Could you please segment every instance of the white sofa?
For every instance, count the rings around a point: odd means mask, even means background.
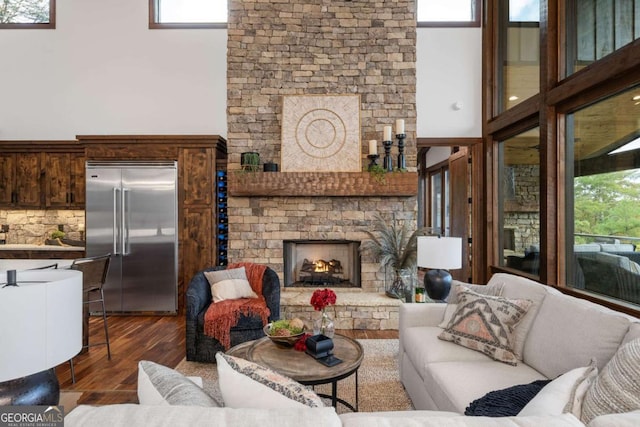
[[[640,324],[638,320],[581,300],[565,296],[550,288],[516,276],[496,274],[489,283],[505,282],[501,295],[508,298],[525,297],[536,302],[518,326],[528,333],[520,339],[525,343],[522,349],[524,359],[515,367],[495,361],[480,353],[436,338],[442,329],[437,326],[443,318],[447,304],[403,304],[400,311],[400,348],[399,357],[401,378],[417,410],[411,411],[337,414],[333,408],[286,407],[278,409],[266,408],[174,406],[155,404],[122,404],[96,407],[80,405],[65,417],[65,426],[183,426],[206,425],[217,426],[338,427],[417,426],[432,427],[466,427],[485,426],[524,427],[585,426],[571,413],[507,417],[471,417],[462,415],[470,402],[491,391],[544,378],[553,378],[573,368],[588,365],[592,356],[597,358],[599,367],[603,367],[622,343],[640,336]],[[628,427],[640,425],[640,411],[621,414],[602,415],[590,422],[588,427]],[[249,387],[243,387],[247,402],[251,400]],[[139,375],[139,397],[142,379]]]
[[[522,359],[514,366],[493,360],[484,354],[438,338],[443,329],[441,323],[448,304],[403,304],[400,309],[399,330],[400,338],[399,353],[400,377],[416,409],[464,413],[470,403],[490,392],[543,379],[553,379],[575,368],[587,366],[594,357],[600,371],[622,345],[640,336],[640,320],[593,303],[563,294],[557,290],[525,278],[499,272],[493,276],[487,285],[502,286],[502,297],[513,299],[527,299],[534,302],[515,329],[515,336],[520,335]],[[636,425],[640,425],[640,415],[634,413]]]
[[[507,418],[465,417],[460,414],[430,411],[415,411],[337,414],[332,408],[242,409],[193,407],[195,406],[153,406],[129,404],[96,407],[79,406],[65,417],[65,427],[88,426],[94,427],[141,426],[165,426],[169,427],[184,426],[209,426],[242,427],[248,426],[273,427],[402,427],[449,427],[579,427],[584,425],[569,413],[559,417],[544,416],[540,417],[511,417]],[[638,424],[619,424],[615,427],[630,427]]]

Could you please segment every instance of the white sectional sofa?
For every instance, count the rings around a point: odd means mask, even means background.
[[[589,366],[593,358],[601,371],[622,344],[640,337],[640,320],[593,303],[563,294],[557,290],[525,278],[503,273],[493,275],[487,286],[502,287],[501,297],[513,299],[527,299],[534,302],[515,329],[516,347],[520,346],[521,360],[514,366],[497,361],[480,352],[437,338],[443,330],[442,324],[445,311],[455,309],[451,304],[404,304],[400,309],[399,332],[400,336],[399,361],[401,379],[416,409],[464,413],[471,402],[493,391],[544,379],[553,379],[575,368]],[[640,426],[640,414],[634,414],[636,423]]]
[[[235,403],[228,399],[226,407],[182,406],[169,399],[185,397],[176,386],[164,387],[166,393],[158,401],[153,388],[141,395],[141,387],[159,374],[158,370],[140,373],[137,390],[142,404],[122,404],[96,407],[81,405],[64,417],[66,427],[83,426],[186,426],[205,425],[216,426],[339,427],[415,426],[432,427],[493,427],[584,426],[579,416],[563,411],[505,417],[467,416],[462,415],[470,402],[492,391],[541,379],[554,378],[572,369],[587,366],[593,357],[601,370],[622,344],[640,337],[639,320],[566,295],[529,280],[506,274],[495,274],[489,283],[493,287],[500,286],[504,298],[527,298],[534,302],[516,328],[517,347],[522,359],[514,366],[493,360],[481,353],[438,338],[445,311],[454,309],[446,304],[403,304],[400,310],[400,345],[399,358],[401,378],[417,410],[411,411],[337,414],[333,408],[299,406],[269,407],[272,398],[261,396],[262,407],[255,407],[254,384],[230,382],[228,375],[219,375],[224,399],[224,385],[244,390]],[[617,414],[601,415],[589,422],[587,427],[628,427],[640,425],[640,410]],[[194,403],[199,392],[190,389],[189,405]],[[166,377],[180,375],[169,372],[160,382],[166,381]],[[218,360],[218,371],[225,364]]]
[[[429,411],[415,411],[337,414],[332,408],[247,409],[211,408],[188,406],[152,406],[128,404],[97,407],[81,406],[72,411],[65,419],[65,427],[88,426],[94,427],[141,426],[164,426],[169,427],[184,426],[249,427],[253,426],[270,427],[376,427],[388,426],[401,427],[541,427],[579,427],[584,425],[569,413],[559,417],[544,416],[540,417],[513,417],[507,418],[465,417],[459,414]],[[615,426],[624,427],[623,423]],[[626,424],[630,427],[634,424]]]

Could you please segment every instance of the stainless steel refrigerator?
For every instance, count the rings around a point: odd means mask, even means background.
[[[112,257],[106,284],[104,288],[106,311],[113,313],[158,312],[171,313],[177,312],[177,271],[178,265],[177,218],[177,162],[86,162],[86,252],[88,257],[111,253]]]

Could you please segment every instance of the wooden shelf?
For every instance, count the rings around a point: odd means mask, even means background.
[[[256,197],[267,196],[319,196],[342,197],[348,196],[371,197],[406,197],[417,196],[418,186],[418,174],[414,172],[395,172],[377,176],[367,172],[248,172],[237,171],[228,173],[229,187],[229,196],[252,196]]]

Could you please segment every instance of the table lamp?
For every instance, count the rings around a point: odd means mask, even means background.
[[[428,295],[432,300],[441,301],[446,299],[450,291],[452,280],[452,275],[446,270],[461,268],[462,239],[455,237],[423,236],[417,238],[417,266],[432,269],[425,273],[424,281],[425,289]]]
[[[53,368],[78,354],[82,347],[82,273],[74,270],[44,270],[42,271],[18,271],[16,275],[0,271],[0,342],[2,343],[0,353],[0,406],[17,405],[59,405],[59,383]],[[17,278],[15,286],[2,287],[9,279]]]

